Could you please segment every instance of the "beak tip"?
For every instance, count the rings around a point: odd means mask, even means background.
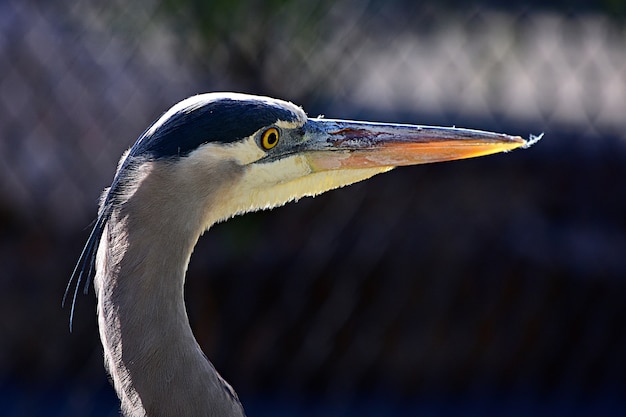
[[[543,138],[544,134],[543,132],[537,136],[530,133],[528,141],[522,138],[519,138],[525,143],[521,146],[524,150],[532,146],[538,142]]]

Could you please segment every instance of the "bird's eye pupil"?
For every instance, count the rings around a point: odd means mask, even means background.
[[[278,142],[279,136],[278,130],[275,128],[270,128],[263,133],[261,143],[264,149],[268,150],[276,146]]]

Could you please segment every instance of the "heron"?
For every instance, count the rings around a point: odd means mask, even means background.
[[[207,93],[193,96],[176,104],[156,120],[121,157],[112,184],[102,194],[96,220],[63,297],[71,299],[70,327],[79,287],[86,292],[92,279],[97,297],[97,318],[105,365],[120,401],[122,414],[129,417],[150,416],[245,416],[243,407],[235,391],[220,375],[202,351],[192,332],[184,303],[184,287],[186,270],[196,242],[213,224],[243,213],[276,207],[305,196],[312,196],[363,180],[396,167],[480,156],[529,146],[534,139],[526,140],[518,136],[467,129],[308,117],[302,108],[287,101],[238,93]]]

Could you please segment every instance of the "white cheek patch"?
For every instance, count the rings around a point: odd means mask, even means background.
[[[234,215],[257,210],[275,207],[305,196],[314,196],[329,190],[357,182],[382,172],[389,171],[393,167],[375,167],[356,169],[342,169],[338,167],[328,170],[316,170],[312,165],[309,157],[305,154],[288,156],[266,163],[258,161],[268,155],[258,146],[253,136],[239,142],[228,144],[207,143],[190,154],[185,161],[193,168],[190,172],[196,172],[197,168],[203,167],[200,172],[211,172],[215,175],[231,175],[222,169],[223,163],[229,161],[238,167],[239,175],[219,190],[220,197],[212,202],[211,210],[204,222],[208,225],[218,221],[224,220]]]
[[[324,192],[360,181],[382,172],[392,169],[392,167],[378,167],[372,168],[314,172],[311,168],[305,156],[300,155],[286,158],[282,160],[266,164],[253,164],[247,167],[245,173],[239,182],[229,191],[230,197],[227,212],[237,214],[262,209],[266,209],[279,206],[306,196],[314,196]]]
[[[239,200],[240,210],[247,211],[258,208],[266,208],[284,204],[284,203],[292,198],[277,190],[281,188],[281,185],[286,184],[307,176],[311,173],[311,169],[304,157],[300,156],[293,156],[267,164],[261,163],[249,165],[246,169],[246,172],[236,188],[236,194]]]

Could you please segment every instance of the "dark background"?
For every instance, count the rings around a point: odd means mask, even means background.
[[[236,388],[250,416],[281,415],[320,416],[454,415],[485,416],[623,415],[626,411],[626,194],[626,7],[622,1],[434,2],[392,1],[175,1],[47,2],[7,0],[0,2],[0,414],[4,416],[115,416],[118,405],[103,368],[96,324],[93,290],[78,299],[73,332],[69,333],[69,309],[61,309],[61,298],[96,212],[99,193],[111,181],[118,157],[154,119],[176,102],[192,94],[209,91],[242,91],[292,100],[314,116],[470,127],[526,136],[545,132],[544,140],[527,150],[471,160],[403,168],[359,184],[267,212],[250,214],[214,227],[199,243],[192,258],[186,287],[189,315],[198,340],[223,376]]]

